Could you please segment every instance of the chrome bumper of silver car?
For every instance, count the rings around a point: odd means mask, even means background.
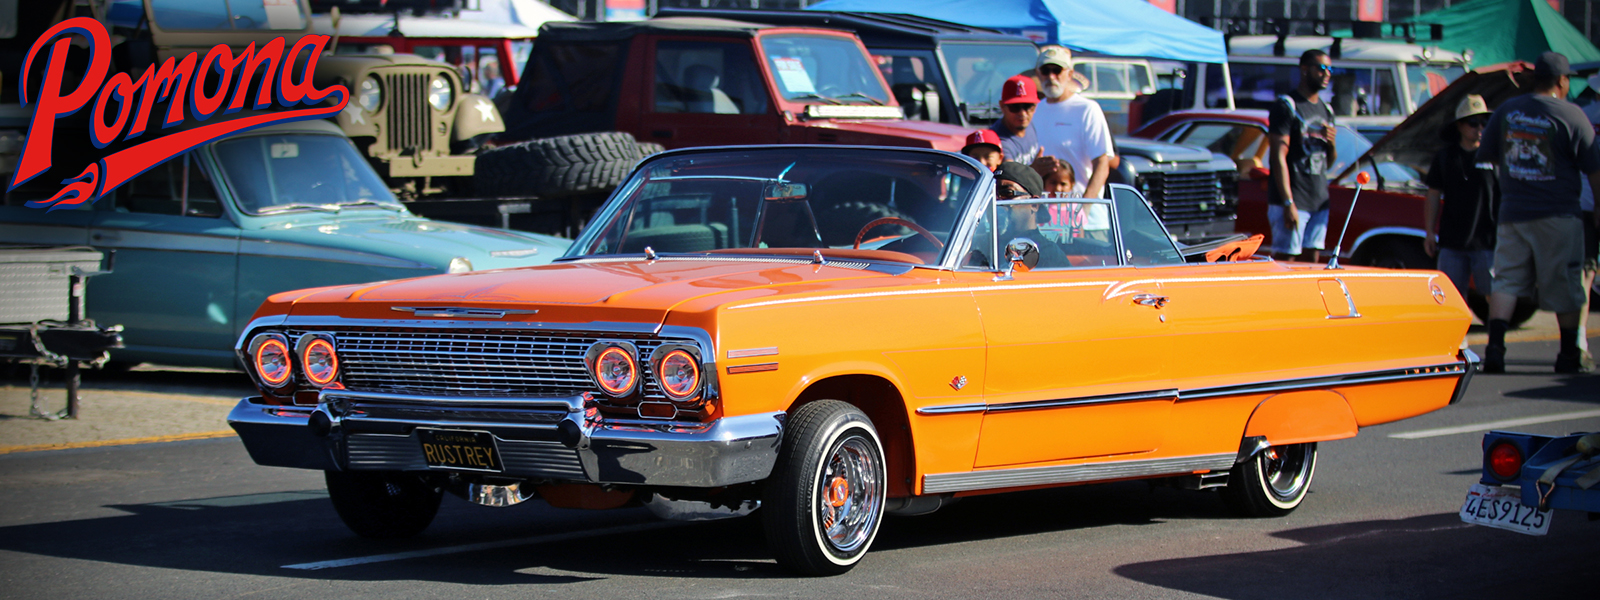
[[[260,398],[243,398],[227,417],[255,461],[260,465],[325,470],[430,471],[415,431],[419,428],[489,431],[495,438],[504,470],[494,477],[658,486],[716,487],[766,479],[777,459],[785,415],[781,412],[725,417],[709,423],[663,422],[603,419],[588,398],[486,398],[436,397],[325,390],[317,406],[279,406],[262,403]]]

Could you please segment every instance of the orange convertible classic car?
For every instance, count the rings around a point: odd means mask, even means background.
[[[1135,189],[1113,186],[1110,199],[1000,199],[991,172],[966,157],[934,150],[788,146],[679,150],[645,159],[563,257],[550,265],[278,293],[261,307],[237,348],[263,394],[241,401],[229,420],[259,464],[323,470],[335,509],[355,533],[376,538],[413,535],[431,523],[445,491],[491,507],[540,498],[555,506],[593,508],[685,503],[758,510],[779,563],[804,574],[837,574],[852,568],[870,547],[886,512],[923,513],[966,494],[1155,477],[1194,489],[1216,489],[1242,515],[1282,515],[1301,504],[1313,478],[1318,442],[1353,437],[1359,428],[1431,412],[1462,397],[1477,359],[1460,347],[1471,316],[1441,273],[1277,263],[1257,256],[1210,263],[1222,253],[1176,246]]]

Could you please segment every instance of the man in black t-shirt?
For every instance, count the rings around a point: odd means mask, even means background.
[[[1437,268],[1449,276],[1464,299],[1468,295],[1469,279],[1485,297],[1490,294],[1495,240],[1495,216],[1498,206],[1498,190],[1493,163],[1479,162],[1476,157],[1483,130],[1491,113],[1481,95],[1469,95],[1458,104],[1455,120],[1443,134],[1450,143],[1436,154],[1425,179],[1428,189],[1424,207],[1425,249],[1429,255],[1437,257]]]
[[[1319,96],[1332,79],[1331,61],[1324,51],[1312,49],[1302,54],[1299,63],[1300,81],[1296,90],[1279,98],[1270,111],[1268,137],[1270,144],[1268,218],[1272,228],[1272,252],[1281,260],[1299,256],[1304,248],[1313,249],[1311,261],[1321,261],[1320,252],[1325,246],[1328,212],[1328,186],[1326,171],[1337,159],[1333,111]]]
[[[1580,316],[1588,300],[1581,273],[1584,260],[1580,179],[1587,174],[1591,184],[1600,184],[1600,148],[1586,116],[1578,107],[1565,100],[1571,88],[1567,77],[1574,73],[1564,55],[1546,51],[1535,63],[1531,93],[1506,101],[1493,114],[1484,133],[1477,157],[1496,164],[1502,200],[1498,217],[1493,289],[1490,300],[1489,342],[1483,364],[1484,372],[1504,372],[1504,336],[1518,296],[1538,296],[1540,307],[1556,313],[1561,340],[1555,366],[1557,373],[1581,373],[1593,370],[1593,360],[1577,344]]]

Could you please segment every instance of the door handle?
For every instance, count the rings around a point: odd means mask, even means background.
[[[1169,300],[1166,296],[1145,293],[1143,294],[1137,294],[1132,297],[1133,303],[1141,305],[1161,309],[1167,304]]]
[[[91,235],[92,241],[119,241],[121,238],[120,234],[115,232],[108,232],[96,231]]]

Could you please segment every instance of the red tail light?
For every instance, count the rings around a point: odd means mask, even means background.
[[[1508,442],[1500,442],[1490,448],[1487,457],[1488,467],[1492,475],[1503,481],[1512,481],[1518,477],[1523,461],[1523,457],[1519,449],[1514,445]]]

